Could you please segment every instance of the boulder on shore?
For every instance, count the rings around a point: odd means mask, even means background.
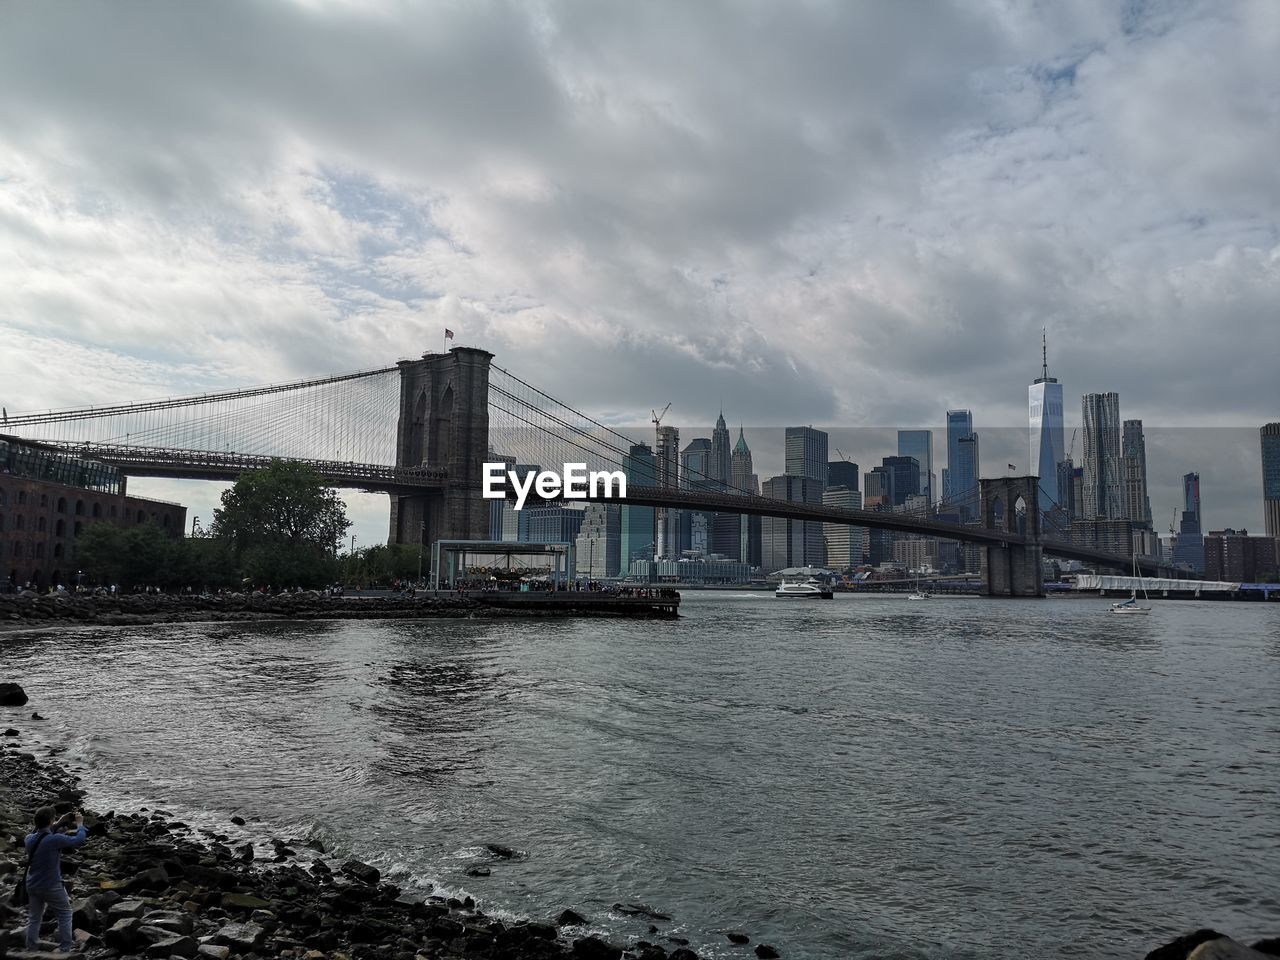
[[[16,682],[0,682],[0,706],[25,706],[28,702],[28,698],[23,688]]]
[[[1267,960],[1268,955],[1241,944],[1229,938],[1221,938],[1201,944],[1188,955],[1188,960]]]

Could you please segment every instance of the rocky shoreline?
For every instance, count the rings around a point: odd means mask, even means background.
[[[272,595],[253,593],[213,594],[135,594],[108,596],[63,593],[38,595],[30,593],[0,595],[0,631],[66,624],[126,626],[168,623],[338,619],[412,619],[489,617],[646,616],[649,612],[642,607],[620,604],[615,611],[600,604],[597,594],[581,594],[593,601],[589,606],[574,606],[572,593],[558,594],[564,602],[495,607],[472,597],[329,596],[313,591]]]
[[[257,848],[216,831],[192,829],[162,810],[95,812],[77,779],[51,758],[39,758],[21,745],[22,731],[9,727],[0,743],[0,878],[6,895],[0,899],[0,957],[23,955],[26,908],[10,905],[8,896],[25,860],[20,846],[35,808],[51,803],[60,811],[83,809],[91,842],[62,857],[73,904],[76,944],[86,957],[205,958],[212,960],[323,960],[327,958],[414,960],[447,957],[482,960],[697,960],[697,954],[671,937],[666,945],[642,940],[623,947],[586,933],[587,919],[569,909],[553,919],[510,922],[486,916],[470,898],[408,897],[366,863],[329,860],[318,842],[275,838]],[[778,957],[772,946],[743,944],[743,956]],[[493,846],[495,860],[516,852]],[[52,922],[47,920],[43,936],[52,936]],[[618,904],[620,912],[644,909]],[[748,939],[733,933],[730,944]]]

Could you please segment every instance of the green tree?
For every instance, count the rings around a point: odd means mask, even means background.
[[[109,523],[102,522],[88,525],[75,542],[74,557],[76,564],[86,574],[88,583],[110,584],[122,582],[126,560],[124,554],[124,530]]]
[[[223,542],[241,573],[258,583],[284,585],[319,585],[333,579],[337,571],[336,550],[351,522],[346,518],[345,506],[334,490],[327,488],[319,474],[304,464],[274,459],[268,467],[244,474],[231,489],[222,494],[222,508],[215,510],[211,533],[214,539]]]
[[[419,551],[417,545],[399,544],[388,544],[366,547],[344,556],[341,562],[342,578],[349,584],[365,586],[375,584],[386,585],[397,579],[410,579],[416,576],[419,563]]]

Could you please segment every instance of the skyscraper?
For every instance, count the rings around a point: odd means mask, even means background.
[[[754,471],[752,454],[745,440],[742,427],[731,454],[730,482],[733,489],[740,493],[755,495],[759,493],[759,481]],[[761,530],[759,517],[743,515],[738,518],[738,546],[736,555],[738,559],[753,566],[759,565],[761,561]],[[720,550],[717,542],[717,551],[727,556],[736,556],[732,550]]]
[[[1124,505],[1121,478],[1121,436],[1117,393],[1109,392],[1104,394],[1092,393],[1082,396],[1083,442],[1083,519],[1124,519]]]
[[[645,560],[653,559],[654,553],[655,512],[653,507],[623,505],[621,510],[620,557],[620,572],[624,577],[629,571],[631,562],[638,559]],[[654,486],[656,474],[656,459],[651,448],[645,444],[634,444],[623,460],[623,469],[629,484]]]
[[[828,435],[823,431],[807,426],[785,428],[785,473],[790,476],[805,477],[817,480],[821,485],[825,485],[828,459]]]
[[[958,466],[957,473],[959,480],[957,487],[960,503],[958,509],[962,517],[966,520],[977,518],[980,512],[978,505],[980,469],[980,459],[979,436],[975,431],[968,435],[960,438],[957,444],[958,454]]]
[[[1280,539],[1280,422],[1273,422],[1263,426],[1260,431],[1262,461],[1265,526],[1265,534],[1269,537]]]
[[[576,542],[576,576],[591,579],[597,579],[617,576],[620,570],[621,512],[624,508],[615,504],[591,503],[586,508]]]
[[[656,485],[665,488],[679,488],[679,433],[676,427],[659,425],[656,429]],[[679,511],[659,506],[657,513],[656,555],[660,558],[679,558]]]
[[[948,461],[944,476],[944,496],[949,502],[949,509],[966,521],[977,516],[978,479],[980,470],[977,435],[974,431],[971,410],[948,410],[947,415],[947,433]]]
[[[1055,504],[1063,504],[1058,488],[1058,463],[1064,459],[1064,410],[1062,385],[1047,373],[1047,335],[1042,340],[1042,376],[1034,381],[1028,388],[1030,430],[1030,465],[1039,477],[1041,512],[1047,511]]]
[[[1125,420],[1123,424],[1121,473],[1123,490],[1124,517],[1134,522],[1135,526],[1140,525],[1151,528],[1152,518],[1148,491],[1144,433],[1141,420]]]
[[[864,560],[866,529],[839,523],[823,523],[827,567],[843,570],[860,565]],[[841,485],[830,485],[823,491],[823,505],[851,509],[861,509],[863,496],[857,490]]]
[[[859,491],[859,469],[858,464],[845,460],[828,462],[828,466],[826,483],[826,487],[843,487],[849,490]]]
[[[731,453],[730,438],[722,410],[717,419],[712,435],[708,472],[708,476],[719,484],[715,489],[723,489],[723,485],[728,483],[731,477]]]
[[[693,438],[681,453],[681,469],[680,486],[685,489],[711,489],[714,485],[712,470],[713,452],[713,441],[706,438]]]
[[[912,456],[895,456],[882,458],[882,469],[892,475],[890,503],[895,506],[903,505],[908,497],[916,495],[921,482],[921,472],[919,462]]]
[[[919,489],[912,492],[924,495],[931,504],[936,500],[933,489],[933,443],[931,430],[899,430],[897,435],[898,455],[915,458],[919,467]]]
[[[510,527],[511,533],[510,540],[516,540],[516,526],[513,505],[510,501],[503,499],[494,499],[489,502],[490,517],[489,536],[490,541],[501,541],[509,538],[504,538],[504,528],[510,515]],[[503,462],[506,471],[510,471],[515,465],[515,457],[505,456],[499,456],[490,448],[488,452],[488,462]]]
[[[705,438],[695,438],[682,450],[680,486],[685,489],[719,489],[721,480],[713,478],[713,440]],[[672,512],[676,514],[678,527],[678,541],[671,552],[673,556],[680,556],[686,551],[695,551],[704,555],[711,552],[710,536],[711,526],[711,515],[705,512],[681,510]]]
[[[794,520],[770,517],[761,517],[762,565],[766,572],[809,565],[820,566],[825,562],[822,522]],[[762,495],[773,499],[812,504],[822,504],[824,483],[815,478],[785,474],[768,479],[762,486]]]
[[[785,474],[789,477],[803,478],[811,482],[803,487],[805,497],[813,496],[805,502],[822,503],[822,491],[825,487],[828,467],[828,435],[823,431],[807,426],[785,428]],[[821,565],[824,561],[822,522],[818,521],[794,521],[804,526],[805,558],[804,564]],[[762,523],[762,539],[764,527]]]
[[[759,492],[758,478],[753,471],[753,461],[752,454],[745,440],[743,429],[740,426],[740,433],[731,453],[731,460],[730,483],[734,490],[740,493],[755,494]]]
[[[1173,558],[1174,566],[1185,566],[1200,573],[1205,571],[1205,557],[1201,515],[1199,475],[1193,472],[1183,476],[1184,496],[1184,509],[1182,513]]]

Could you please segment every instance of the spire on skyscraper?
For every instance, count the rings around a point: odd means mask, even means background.
[[[1047,329],[1042,327],[1042,377],[1033,382],[1037,384],[1044,383],[1058,383],[1057,379],[1049,376],[1047,370]]]
[[[745,454],[751,453],[745,440],[744,431],[741,425],[739,436],[734,448],[734,453]]]

